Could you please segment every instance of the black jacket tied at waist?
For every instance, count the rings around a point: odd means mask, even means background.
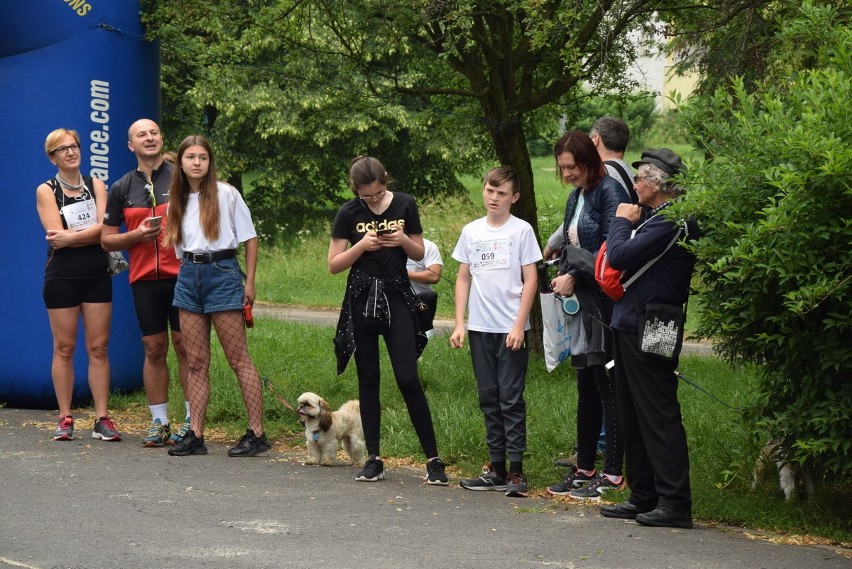
[[[416,310],[416,298],[412,290],[410,282],[404,273],[386,277],[377,277],[359,270],[351,270],[347,280],[347,289],[342,304],[334,341],[338,376],[344,372],[350,359],[356,348],[352,313],[354,300],[365,294],[368,294],[364,316],[365,322],[373,326],[386,329],[390,328],[392,316],[389,309],[386,293],[397,293],[403,298],[412,319],[416,335],[416,356],[420,356],[428,341],[424,331],[420,330]]]

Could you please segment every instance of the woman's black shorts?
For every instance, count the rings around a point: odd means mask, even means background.
[[[112,303],[112,276],[106,275],[97,277],[86,279],[52,279],[44,282],[43,297],[47,309],[56,309],[77,307],[84,303]]]

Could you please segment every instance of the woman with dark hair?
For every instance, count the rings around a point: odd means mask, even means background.
[[[88,380],[95,406],[96,417],[92,437],[106,441],[120,441],[121,437],[108,415],[107,408],[109,394],[110,368],[107,356],[112,306],[112,285],[107,256],[100,244],[100,235],[107,198],[106,188],[103,181],[80,174],[81,148],[77,131],[61,128],[53,131],[46,138],[44,147],[47,157],[58,170],[53,178],[39,185],[36,191],[38,215],[45,230],[48,247],[43,294],[53,336],[53,354],[51,373],[59,410],[59,422],[53,436],[54,440],[72,440],[74,436],[74,421],[71,411],[74,383],[73,357],[76,346],[78,322],[82,315],[89,364]]]
[[[353,352],[357,369],[361,415],[369,458],[355,480],[377,482],[384,477],[383,463],[380,457],[380,378],[379,337],[383,335],[396,380],[427,461],[427,484],[448,485],[445,466],[439,457],[429,405],[418,376],[416,362],[428,340],[417,324],[414,294],[406,270],[407,257],[418,261],[424,257],[422,229],[415,201],[410,195],[388,189],[391,181],[382,164],[373,157],[359,156],[352,160],[349,172],[349,184],[355,197],[340,207],[334,220],[328,254],[328,268],[334,275],[349,269],[346,291],[334,341],[338,374],[343,373]]]
[[[605,167],[590,137],[581,131],[570,131],[558,140],[554,148],[554,155],[562,181],[574,187],[567,200],[563,226],[565,246],[560,257],[559,273],[551,283],[554,293],[564,297],[576,295],[581,310],[571,317],[571,360],[576,372],[578,397],[577,410],[577,464],[572,466],[563,481],[547,488],[552,495],[566,495],[578,499],[598,499],[603,492],[611,489],[620,490],[624,488],[622,473],[623,457],[623,443],[616,406],[615,382],[604,367],[612,358],[611,335],[606,326],[610,319],[613,304],[601,291],[595,281],[593,268],[595,256],[607,237],[611,221],[619,204],[628,200],[618,182],[606,174]],[[602,423],[605,428],[605,461],[602,473],[595,470],[596,446]]]
[[[181,264],[175,288],[173,305],[180,309],[180,323],[189,364],[188,395],[192,428],[183,439],[168,450],[169,455],[183,456],[207,453],[203,435],[206,410],[209,399],[210,332],[212,323],[231,368],[235,371],[247,410],[249,429],[228,455],[234,457],[255,456],[271,449],[263,429],[262,382],[248,352],[243,307],[254,303],[256,294],[254,285],[258,250],[257,239],[250,212],[238,191],[234,187],[217,180],[214,155],[209,143],[203,136],[188,136],[178,147],[177,164],[170,183],[168,216],[164,232],[166,245],[173,245]],[[244,287],[242,271],[235,252],[241,242],[245,245],[246,282]]]

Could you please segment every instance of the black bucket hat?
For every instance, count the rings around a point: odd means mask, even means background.
[[[651,149],[642,152],[640,160],[632,163],[633,168],[637,168],[642,164],[651,164],[658,167],[670,176],[674,176],[685,172],[687,168],[682,161],[679,155],[667,148]]]

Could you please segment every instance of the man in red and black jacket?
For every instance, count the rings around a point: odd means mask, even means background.
[[[183,426],[172,434],[167,414],[169,381],[167,361],[169,342],[168,331],[170,326],[172,344],[178,359],[180,380],[185,394],[188,370],[186,354],[180,331],[178,309],[172,306],[173,296],[179,267],[174,248],[164,246],[160,237],[166,221],[172,165],[163,159],[163,141],[158,124],[148,119],[140,119],[131,125],[128,132],[128,147],[137,157],[138,167],[126,174],[110,187],[101,239],[102,247],[108,251],[128,250],[130,267],[129,276],[138,321],[140,326],[145,354],[143,381],[152,416],[152,422],[142,444],[147,447],[158,447],[178,442],[189,428],[189,405],[185,402],[186,413]],[[125,232],[119,232],[122,224],[127,228]]]

